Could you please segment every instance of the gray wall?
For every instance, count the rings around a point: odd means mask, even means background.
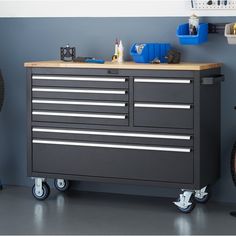
[[[175,33],[178,24],[187,20],[187,18],[43,18],[41,19],[33,18],[23,19],[12,18],[8,19],[0,19],[0,66],[5,77],[6,95],[6,100],[0,118],[0,146],[1,150],[0,161],[0,174],[4,184],[19,185],[31,185],[32,181],[26,177],[26,88],[25,70],[22,64],[27,61],[59,59],[59,47],[68,43],[77,47],[79,55],[84,56],[88,55],[109,60],[113,53],[113,49],[114,40],[117,36],[123,40],[126,52],[125,55],[126,59],[130,59],[128,53],[130,46],[133,42],[169,42],[182,51],[184,61],[217,62],[223,62],[225,66],[223,70],[226,76],[226,80],[222,85],[222,139],[221,176],[220,180],[213,186],[213,196],[215,200],[221,201],[236,202],[236,189],[231,180],[229,168],[229,163],[231,148],[236,137],[236,112],[233,108],[236,103],[236,46],[229,46],[226,41],[223,35],[210,35],[209,42],[201,46],[183,46],[179,45]],[[160,196],[176,196],[178,190],[163,189],[151,187],[92,183],[81,183],[77,187],[84,190],[102,191],[149,195]],[[235,22],[236,18],[205,18],[204,21],[209,22]]]

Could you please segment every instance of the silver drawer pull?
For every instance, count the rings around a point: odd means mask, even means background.
[[[114,78],[106,77],[102,78],[92,77],[85,77],[67,76],[55,76],[37,75],[33,75],[32,78],[34,80],[52,80],[73,81],[77,81],[94,82],[126,82],[126,79],[124,78]]]
[[[158,108],[173,109],[191,109],[192,105],[183,105],[167,104],[159,104],[143,103],[136,103],[135,102],[134,107],[147,108]]]
[[[94,147],[109,148],[124,149],[143,150],[156,151],[175,152],[179,152],[190,153],[192,149],[188,148],[181,148],[169,147],[155,146],[151,146],[127,145],[119,144],[103,143],[83,142],[75,142],[51,140],[33,139],[33,141],[32,142],[36,144],[43,144],[62,145],[75,146]]]
[[[51,133],[71,134],[94,135],[107,136],[133,137],[136,138],[147,138],[162,139],[166,139],[185,140],[190,140],[192,136],[188,135],[178,135],[158,134],[142,133],[138,133],[118,132],[111,132],[103,131],[77,130],[60,129],[56,129],[44,128],[35,127],[31,130],[34,132],[39,132],[46,133],[44,132]]]
[[[74,113],[56,112],[46,112],[38,111],[34,111],[33,110],[32,115],[51,116],[55,116],[72,117],[77,117],[92,118],[96,118],[113,119],[126,119],[126,115],[110,115],[100,114],[82,113]]]
[[[139,83],[167,83],[182,84],[190,84],[191,82],[191,80],[181,79],[149,79],[141,78],[137,79],[138,78],[134,79],[134,82]]]
[[[124,90],[108,90],[90,89],[67,89],[51,88],[33,87],[32,90],[34,92],[51,92],[68,93],[83,93],[100,94],[118,94],[122,95],[126,94],[126,91]]]
[[[33,98],[32,103],[37,104],[50,104],[67,105],[80,105],[97,106],[106,106],[119,107],[123,107],[127,106],[127,103],[111,102],[93,102],[85,101],[67,100],[48,100],[38,99],[34,99]]]

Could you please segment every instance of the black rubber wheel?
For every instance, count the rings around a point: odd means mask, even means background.
[[[195,196],[194,197],[196,202],[198,203],[202,203],[203,204],[207,202],[209,201],[207,200],[209,200],[211,196],[210,191],[210,189],[207,185],[206,192],[209,193],[202,198],[199,198]]]
[[[192,204],[186,208],[184,208],[178,207],[178,208],[181,212],[186,214],[189,213],[195,208],[196,204],[194,196],[192,195],[190,199],[190,201]],[[180,197],[179,199],[178,197],[177,202],[180,201]]]
[[[231,155],[231,159],[230,166],[232,179],[236,187],[236,142],[235,142],[232,149]]]
[[[57,190],[61,192],[65,192],[66,191],[70,188],[71,184],[69,180],[64,180],[64,185],[58,185],[57,179],[54,180],[54,185]]]
[[[32,188],[32,193],[34,197],[38,200],[42,200],[41,201],[46,199],[50,194],[50,189],[49,185],[45,182],[43,184],[42,182],[42,187],[43,191],[42,195],[38,195],[36,192],[36,189],[34,184]]]

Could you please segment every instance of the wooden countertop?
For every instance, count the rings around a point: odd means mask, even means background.
[[[185,63],[185,62],[178,64],[148,64],[129,62],[125,62],[121,64],[109,62],[107,62],[104,64],[86,63],[70,62],[58,61],[60,60],[56,61],[46,61],[32,62],[28,62],[24,63],[25,68],[26,67],[35,68],[84,68],[105,69],[134,69],[155,70],[193,70],[197,71],[210,69],[217,68],[221,67],[223,65],[220,63]]]

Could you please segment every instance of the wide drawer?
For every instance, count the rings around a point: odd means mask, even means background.
[[[135,103],[134,106],[134,126],[155,127],[178,128],[185,128],[189,129],[193,128],[193,110],[192,105],[188,104],[186,105],[180,104],[176,104],[144,103]]]
[[[189,79],[180,79],[172,78],[174,79],[164,78],[135,78],[134,81],[134,101],[152,102],[165,102],[188,103],[192,103],[193,101],[193,81]]]
[[[158,145],[164,146],[193,147],[193,135],[189,134],[167,133],[140,132],[136,131],[120,131],[95,129],[75,128],[48,127],[42,126],[34,126],[32,129],[32,135],[33,139],[55,139],[71,141],[72,140],[77,141],[75,140],[94,142],[113,142],[125,144]]]
[[[32,77],[32,85],[35,86],[63,87],[82,88],[128,88],[128,79],[123,77],[111,77],[91,76],[87,76],[65,75],[45,75],[41,74],[41,75],[34,74]]]
[[[193,153],[191,149],[187,148],[164,147],[137,145],[129,145],[109,143],[79,142],[56,140],[33,139],[33,171],[43,173],[51,173],[82,176],[91,176],[115,178],[128,179],[182,183],[193,183]]]

